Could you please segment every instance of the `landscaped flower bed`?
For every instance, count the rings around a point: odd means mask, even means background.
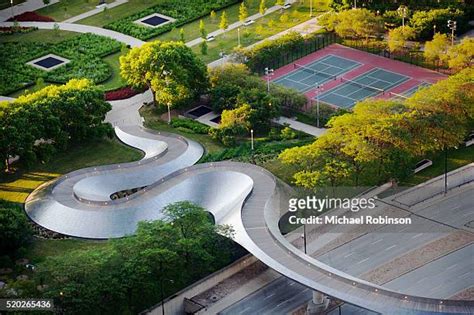
[[[152,7],[140,12],[119,20],[110,23],[105,26],[106,28],[126,34],[142,40],[146,40],[159,35],[172,29],[207,15],[213,10],[218,10],[238,2],[240,0],[185,0],[181,1],[168,1]],[[156,28],[143,26],[133,23],[137,20],[154,13],[159,13],[176,19],[176,21]]]
[[[110,91],[109,91],[105,93],[105,99],[108,101],[120,100],[129,98],[140,93],[144,93],[144,90],[136,90],[130,87],[125,87]]]
[[[22,22],[27,21],[46,22],[54,22],[54,19],[50,17],[46,16],[39,15],[39,14],[35,12],[28,11],[21,14],[17,15],[12,18],[8,19],[8,21],[17,21]]]
[[[99,83],[108,79],[111,75],[111,71],[110,66],[101,59],[106,55],[120,51],[121,47],[121,43],[113,39],[93,34],[82,34],[75,37],[68,39],[56,44],[52,44],[37,42],[4,43],[0,44],[0,76],[2,79],[0,83],[0,95],[6,95],[33,84],[39,78],[43,78],[45,81],[53,83],[64,83],[74,78],[87,78],[91,80],[95,83]],[[25,63],[48,54],[52,53],[70,60],[70,62],[51,71],[47,72],[25,64]]]

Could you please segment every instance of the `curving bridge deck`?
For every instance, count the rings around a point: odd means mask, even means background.
[[[193,165],[199,160],[203,153],[202,147],[194,142],[171,134],[150,132],[138,126],[116,128],[116,135],[125,143],[141,150],[146,154],[141,161],[123,164],[88,168],[73,172],[40,187],[29,196],[25,204],[26,212],[33,221],[51,230],[78,237],[101,239],[120,237],[134,232],[139,221],[159,219],[163,217],[160,211],[167,204],[178,201],[187,200],[197,203],[210,211],[218,224],[231,224],[235,231],[235,240],[268,266],[286,276],[313,289],[360,307],[386,314],[474,314],[474,301],[440,300],[406,295],[395,292],[351,276],[309,257],[291,245],[280,233],[278,223],[280,217],[279,190],[272,174],[261,168],[251,164],[224,162]],[[119,191],[143,186],[147,187],[126,198],[111,201],[110,194]]]

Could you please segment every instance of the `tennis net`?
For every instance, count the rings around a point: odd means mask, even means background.
[[[405,95],[392,92],[390,92],[390,95],[395,98],[402,99],[406,99],[409,97]]]
[[[319,75],[328,78],[336,80],[336,76],[324,72],[318,71],[308,67],[294,63],[294,67],[295,69],[299,69],[306,72],[316,75]]]
[[[359,82],[348,79],[342,78],[341,76],[341,82],[345,82],[356,86],[362,88],[368,89],[376,92],[384,94],[385,92],[385,90],[383,89],[377,88],[369,85],[363,84]]]

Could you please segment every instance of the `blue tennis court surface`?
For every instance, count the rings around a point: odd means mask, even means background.
[[[305,92],[333,79],[337,76],[345,73],[355,68],[360,65],[360,63],[344,58],[332,55],[328,55],[302,67],[295,64],[295,70],[273,81],[275,83],[291,88],[295,89],[301,92]]]
[[[409,77],[403,75],[388,71],[379,68],[375,68],[351,80],[343,80],[344,83],[320,95],[318,99],[322,102],[344,108],[350,108],[354,106],[356,102],[360,101],[366,98],[376,96],[383,93],[388,90],[393,88],[410,79]]]

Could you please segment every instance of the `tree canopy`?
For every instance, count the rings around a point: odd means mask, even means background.
[[[427,153],[454,147],[460,144],[469,131],[474,127],[474,83],[474,69],[468,68],[458,74],[419,91],[402,103],[390,100],[370,99],[357,103],[352,112],[332,118],[328,124],[331,129],[310,145],[288,149],[281,153],[280,158],[283,163],[294,165],[298,170],[294,176],[296,184],[307,188],[316,189],[325,185],[358,184],[363,170],[377,170],[376,178],[381,181],[390,178],[402,178],[410,172],[413,161],[422,157]],[[365,184],[377,184],[373,182]]]
[[[127,55],[120,57],[120,74],[130,85],[141,88],[148,87],[153,91],[154,101],[159,105],[181,106],[189,101],[194,99],[207,90],[208,86],[207,68],[201,60],[193,53],[191,49],[181,42],[171,42],[153,41],[132,49]]]

